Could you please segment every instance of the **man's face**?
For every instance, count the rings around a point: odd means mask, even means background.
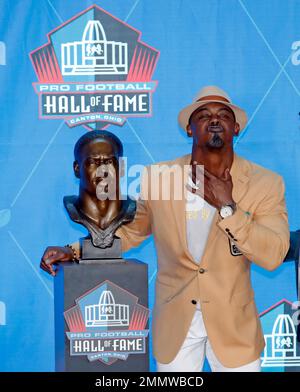
[[[119,171],[118,153],[114,145],[105,140],[98,140],[96,139],[85,145],[81,150],[79,154],[78,160],[74,162],[74,170],[76,177],[80,178],[80,188],[93,196],[97,195],[98,197],[101,192],[107,192],[118,187]],[[107,184],[103,187],[101,183]]]
[[[212,102],[203,105],[194,111],[191,116],[187,131],[189,136],[193,138],[193,144],[199,147],[205,147],[216,150],[220,150],[224,147],[229,146],[233,144],[233,137],[238,135],[240,129],[239,125],[235,120],[235,116],[232,110],[227,106],[221,103]]]

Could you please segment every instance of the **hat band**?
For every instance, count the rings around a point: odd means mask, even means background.
[[[207,100],[220,100],[225,102],[230,103],[230,101],[224,97],[223,96],[213,95],[210,95],[206,96],[199,98],[196,102]]]

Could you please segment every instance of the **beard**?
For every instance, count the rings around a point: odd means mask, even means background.
[[[220,149],[224,146],[224,142],[222,138],[220,137],[218,133],[213,133],[213,135],[206,143],[206,147],[214,149]]]

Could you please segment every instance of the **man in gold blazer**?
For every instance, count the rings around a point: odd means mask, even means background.
[[[153,234],[157,251],[158,265],[152,329],[154,355],[157,361],[159,371],[201,371],[206,354],[213,371],[260,371],[260,356],[265,344],[250,279],[251,262],[271,271],[281,264],[289,248],[289,230],[284,195],[284,185],[282,177],[233,153],[233,140],[246,125],[247,117],[244,111],[232,103],[227,94],[216,86],[209,86],[202,89],[193,103],[182,110],[179,115],[179,122],[193,140],[192,153],[171,161],[158,163],[159,177],[155,182],[151,181],[152,165],[145,171],[141,186],[141,198],[138,202],[135,220],[116,231],[122,240],[123,251],[139,245],[144,239]],[[71,248],[53,247],[47,249],[42,258],[43,267],[53,273],[53,264],[62,259],[70,259],[74,256]],[[164,197],[157,184],[164,183],[167,177],[169,181],[170,197]],[[191,196],[203,202],[199,208],[191,209]],[[188,179],[181,175],[185,168],[190,168]],[[182,190],[182,197],[176,197],[178,190]]]

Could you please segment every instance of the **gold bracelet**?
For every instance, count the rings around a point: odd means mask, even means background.
[[[67,247],[71,249],[73,253],[73,256],[72,261],[78,263],[79,263],[79,258],[77,257],[77,253],[75,249],[69,244],[65,245],[65,247]]]

